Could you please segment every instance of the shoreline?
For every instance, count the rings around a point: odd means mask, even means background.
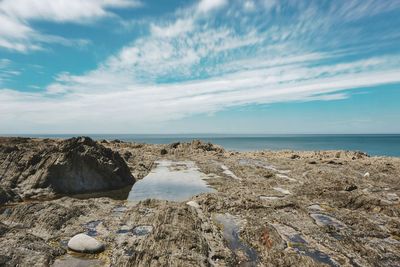
[[[191,161],[215,192],[197,194],[184,201],[178,202],[153,199],[132,203],[126,200],[116,200],[106,197],[77,199],[71,195],[52,200],[24,202],[15,202],[11,205],[0,204],[0,259],[7,259],[4,264],[39,265],[76,261],[76,255],[68,250],[65,243],[77,233],[87,233],[105,244],[106,251],[89,257],[99,260],[103,266],[179,265],[183,266],[224,266],[244,264],[251,266],[323,266],[350,266],[356,264],[363,266],[395,266],[400,260],[399,204],[400,186],[400,157],[371,157],[361,152],[337,151],[274,151],[242,152],[228,151],[219,146],[198,141],[160,145],[141,144],[116,141],[91,141],[84,138],[73,140],[32,139],[26,140],[0,138],[0,186],[15,185],[13,193],[43,196],[53,191],[52,187],[28,188],[26,180],[41,181],[35,173],[47,173],[43,168],[51,170],[53,165],[47,165],[46,157],[53,158],[56,152],[63,161],[81,155],[85,161],[93,152],[94,158],[104,158],[96,168],[105,168],[113,158],[108,156],[121,157],[136,181],[141,180],[154,170],[156,161],[161,160],[177,163],[170,171],[186,173],[186,168],[178,162]],[[73,147],[77,154],[68,154],[71,149],[63,150],[65,146]],[[88,258],[84,255],[80,255],[83,262]]]

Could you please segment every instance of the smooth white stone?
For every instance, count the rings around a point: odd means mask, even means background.
[[[72,237],[68,243],[68,248],[72,250],[77,252],[88,253],[96,253],[100,252],[104,250],[104,245],[100,242],[93,238],[85,234],[78,234],[73,237],[73,239]]]

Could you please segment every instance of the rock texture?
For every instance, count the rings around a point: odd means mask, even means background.
[[[25,138],[0,138],[0,188],[0,203],[19,195],[24,198],[41,197],[49,197],[53,194],[73,194],[117,189],[133,184],[135,180],[124,160],[119,153],[107,148],[87,137],[81,137],[65,140],[41,140]]]
[[[400,262],[400,158],[388,157],[370,157],[364,153],[344,151],[276,151],[240,152],[226,151],[216,146],[196,141],[189,143],[177,143],[170,145],[150,145],[117,141],[103,141],[102,145],[124,156],[131,171],[139,180],[152,169],[156,160],[194,161],[201,172],[207,176],[207,182],[216,192],[194,196],[189,202],[174,202],[158,200],[146,200],[135,204],[108,198],[75,199],[68,196],[53,200],[35,200],[0,205],[0,266],[48,266],[76,255],[67,251],[67,242],[77,233],[84,233],[102,242],[107,248],[104,252],[88,256],[86,263],[101,262],[105,266],[304,266],[387,266],[398,267]],[[23,149],[27,152],[41,146],[59,146],[63,141],[29,139],[6,143],[7,150]],[[8,191],[0,194],[13,198]],[[86,257],[80,257],[79,262],[84,261]],[[160,153],[164,148],[167,153]]]

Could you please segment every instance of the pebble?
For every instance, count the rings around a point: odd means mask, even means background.
[[[104,245],[100,242],[93,238],[85,234],[78,234],[73,237],[72,237],[68,243],[68,248],[74,251],[84,253],[98,253],[103,251],[104,249]]]
[[[370,173],[368,172],[367,171],[364,175],[364,178],[369,178],[370,177]]]

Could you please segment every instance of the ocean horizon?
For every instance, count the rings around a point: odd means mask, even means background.
[[[278,150],[318,151],[319,150],[343,150],[360,151],[365,152],[372,156],[391,156],[400,157],[400,134],[279,134],[181,134],[8,134],[3,136],[13,136],[43,138],[69,138],[77,136],[88,136],[96,140],[113,140],[117,139],[122,141],[152,144],[167,144],[177,142],[189,142],[196,139],[207,142],[219,145],[228,150],[239,151]]]

